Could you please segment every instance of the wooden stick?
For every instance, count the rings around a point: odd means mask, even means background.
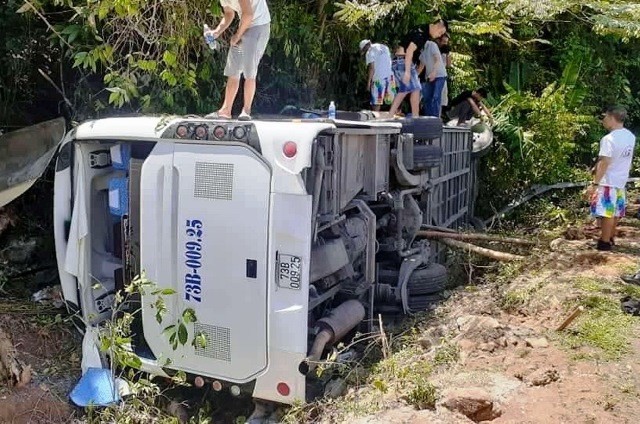
[[[567,326],[585,310],[584,306],[579,306],[568,316],[557,329],[556,331],[560,331],[564,330]]]
[[[451,228],[432,225],[424,224],[423,223],[420,227],[421,230],[430,230],[439,232],[454,233],[459,233],[456,230]]]
[[[525,258],[523,256],[502,252],[497,251],[481,247],[468,243],[450,239],[446,238],[442,238],[441,242],[449,246],[459,248],[487,257],[501,261],[509,261],[522,260]]]
[[[385,359],[388,357],[389,349],[388,341],[384,330],[382,318],[381,314],[379,314],[379,319],[380,333],[382,344],[382,348],[383,358]]]
[[[451,233],[439,231],[418,231],[417,235],[426,238],[445,238],[461,240],[478,240],[493,241],[513,244],[526,245],[535,245],[535,241],[520,238],[504,237],[485,234],[469,233]]]

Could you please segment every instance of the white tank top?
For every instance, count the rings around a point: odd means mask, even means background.
[[[267,0],[250,0],[251,6],[254,12],[254,16],[252,21],[250,27],[267,24],[271,22],[270,13],[266,1]],[[220,0],[221,5],[224,7],[228,7],[233,9],[240,17],[242,13],[240,5],[238,0]]]

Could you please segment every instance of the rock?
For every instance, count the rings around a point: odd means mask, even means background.
[[[30,366],[23,364],[18,358],[9,333],[5,331],[0,327],[0,387],[13,387],[20,388],[25,386],[31,381],[32,373]]]
[[[48,287],[41,290],[37,292],[32,295],[32,301],[40,303],[46,305],[50,305],[56,308],[60,308],[64,306],[65,302],[62,294],[62,290],[60,285],[55,285],[57,286]]]
[[[167,411],[169,414],[177,419],[179,423],[187,423],[189,419],[189,414],[186,406],[182,404],[172,400],[167,407]]]
[[[37,241],[34,239],[24,241],[20,241],[16,240],[9,244],[5,249],[0,252],[0,257],[7,261],[11,263],[25,263],[29,261],[35,252],[37,245]]]
[[[497,342],[498,346],[503,347],[508,347],[509,344],[506,337],[501,337]]]
[[[564,235],[567,240],[582,240],[586,238],[585,235],[583,228],[575,227],[570,226],[565,230]]]
[[[497,403],[489,393],[482,389],[476,388],[462,388],[449,391],[441,401],[441,405],[452,411],[459,412],[475,422],[486,421],[492,420],[502,415],[502,411]]]
[[[460,333],[458,337],[473,340],[480,343],[485,342],[494,341],[505,335],[504,334],[504,328],[498,320],[489,316],[468,315],[457,318],[456,324]]]
[[[501,327],[500,322],[493,317],[485,316],[468,315],[457,318],[456,323],[459,329],[463,333],[467,333],[473,330],[492,329],[496,329]]]
[[[541,337],[539,338],[527,338],[526,337],[525,342],[528,347],[537,348],[547,348],[549,345],[547,338]]]
[[[530,328],[521,326],[510,327],[510,332],[512,336],[519,337],[526,337],[535,334],[534,330]]]
[[[552,240],[549,245],[551,251],[558,252],[574,251],[577,250],[585,249],[586,246],[583,240],[568,240],[562,237]]]
[[[418,340],[418,343],[423,349],[428,350],[429,350],[434,347],[435,344],[433,340],[429,337],[423,337]]]
[[[482,343],[479,345],[478,346],[479,349],[483,351],[492,352],[496,349],[496,344],[492,342],[485,342],[487,343]]]
[[[267,402],[256,400],[254,402],[254,409],[251,415],[247,419],[247,424],[262,424],[268,421],[268,419],[275,411],[275,406]]]
[[[326,397],[334,399],[339,397],[343,395],[346,391],[347,387],[345,380],[341,378],[337,378],[329,381],[325,386],[324,393]]]
[[[0,235],[6,230],[11,227],[15,226],[18,221],[16,213],[8,207],[0,208]]]
[[[459,339],[457,343],[460,350],[460,351],[464,352],[468,352],[472,351],[476,348],[477,344],[473,341],[468,339]]]
[[[560,376],[558,371],[554,368],[550,368],[546,369],[539,369],[535,371],[526,377],[525,381],[532,386],[545,386],[551,383],[559,380]]]

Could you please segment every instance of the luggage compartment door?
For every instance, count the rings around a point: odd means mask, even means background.
[[[171,357],[171,368],[238,382],[249,381],[267,367],[267,266],[269,211],[271,170],[251,149],[240,146],[175,144],[170,178],[164,169],[164,196],[154,198],[164,200],[152,205],[145,204],[145,194],[142,200],[142,245],[143,267],[147,265],[144,260],[157,251],[155,277],[160,288],[171,287],[178,293],[167,299],[167,319],[158,327],[152,311],[145,311],[145,326],[155,326],[158,330],[145,332],[146,339],[158,357]],[[168,335],[157,332],[171,324],[169,316],[179,317],[188,308],[195,310],[197,321],[189,326],[189,343],[174,351],[168,342]],[[151,232],[159,228],[174,233],[161,239],[173,243],[175,248],[155,244]],[[163,224],[149,223],[147,232],[145,222],[158,214],[147,214],[149,207],[165,209]],[[148,185],[158,180],[147,174],[144,164],[142,192],[159,189]],[[199,343],[190,343],[195,335],[202,335]]]

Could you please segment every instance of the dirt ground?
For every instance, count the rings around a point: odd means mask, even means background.
[[[562,236],[535,247],[524,265],[506,265],[498,274],[483,282],[456,289],[451,297],[437,308],[428,325],[419,325],[419,329],[391,359],[395,368],[394,373],[374,373],[368,384],[349,391],[342,401],[322,404],[306,421],[365,423],[460,423],[479,422],[512,423],[636,423],[640,404],[640,318],[625,314],[620,307],[620,298],[631,295],[640,300],[640,287],[625,284],[618,276],[635,272],[639,265],[640,241],[639,222],[633,218],[622,221],[614,252],[598,252],[594,247],[598,230],[586,224],[566,232],[573,241]],[[414,393],[426,382],[414,374],[419,369],[428,369],[426,379],[436,389],[433,404],[428,407],[416,405]],[[557,331],[558,326],[580,305],[585,309],[564,331]],[[405,379],[406,384],[393,383],[381,390],[377,380]],[[439,351],[454,352],[444,366]]]
[[[72,386],[79,377],[80,363],[79,338],[70,325],[62,321],[62,310],[39,308],[27,301],[5,299],[0,302],[0,325],[9,335],[15,349],[18,360],[23,364],[31,368],[31,380],[25,387],[18,388],[0,385],[0,423],[69,423],[75,413],[67,400]]]
[[[419,320],[409,335],[392,339],[393,353],[362,376],[355,385],[352,379],[343,397],[289,410],[285,417],[288,422],[403,423],[462,423],[477,422],[516,423],[636,423],[640,402],[640,318],[624,314],[620,308],[620,298],[629,294],[640,298],[640,288],[628,287],[618,277],[636,270],[640,256],[640,222],[632,218],[622,221],[614,252],[597,252],[593,238],[597,233],[587,222],[566,232],[563,236],[545,238],[529,252],[524,264],[506,264],[495,273],[495,263],[473,263],[478,270],[484,267],[494,268],[490,276],[451,291],[451,296],[432,313]],[[80,361],[79,338],[59,310],[37,309],[27,301],[0,301],[0,325],[10,334],[20,360],[32,368],[32,381],[23,389],[0,387],[0,423],[69,423],[77,413],[68,403],[68,393],[79,377]],[[562,332],[556,328],[580,305],[585,311]]]

